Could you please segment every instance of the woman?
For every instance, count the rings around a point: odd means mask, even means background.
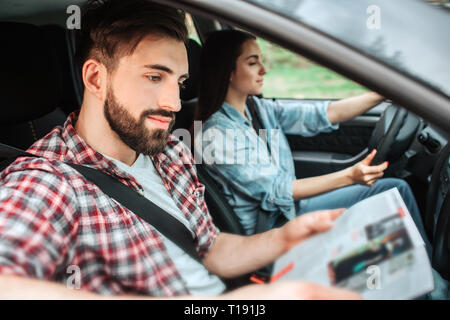
[[[203,123],[202,138],[202,157],[208,171],[221,184],[225,196],[237,214],[247,234],[258,233],[257,222],[267,218],[264,228],[272,228],[298,215],[315,210],[348,207],[370,196],[395,187],[399,190],[423,237],[425,236],[418,208],[413,195],[407,183],[399,179],[388,178],[379,180],[388,166],[387,162],[374,166],[369,165],[376,151],[372,151],[366,158],[353,166],[337,172],[317,177],[296,180],[292,155],[285,134],[297,134],[308,136],[331,131],[338,127],[337,123],[350,119],[362,113],[384,100],[377,92],[333,102],[303,103],[284,103],[248,96],[262,94],[263,78],[266,71],[261,59],[261,52],[253,35],[236,30],[214,32],[206,41],[202,54],[198,105],[195,118]],[[257,119],[268,132],[267,138],[260,138],[257,133],[258,125]],[[196,148],[199,142],[196,136]]]

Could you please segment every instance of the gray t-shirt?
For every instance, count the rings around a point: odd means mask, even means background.
[[[118,167],[134,177],[143,188],[145,197],[156,204],[182,223],[191,231],[192,235],[195,233],[190,229],[189,224],[177,206],[165,187],[159,174],[156,170],[150,157],[142,154],[141,153],[131,167],[120,161],[105,155],[108,159],[113,161]],[[186,283],[186,287],[192,295],[216,295],[222,293],[226,287],[219,277],[210,273],[205,267],[194,259],[162,234],[168,254],[174,263],[181,276]]]

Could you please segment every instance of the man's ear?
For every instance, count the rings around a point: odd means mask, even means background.
[[[102,63],[97,60],[93,59],[87,59],[83,65],[82,70],[82,77],[84,85],[86,90],[95,96],[100,100],[103,101],[105,97],[106,85],[106,78],[107,74],[106,67]]]

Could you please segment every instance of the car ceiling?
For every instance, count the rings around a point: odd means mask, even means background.
[[[40,1],[32,0],[2,0],[0,3],[0,20],[5,21],[14,21],[34,23],[39,24],[43,22],[48,23],[54,23],[61,24],[65,23],[65,18],[69,16],[66,12],[68,6],[73,5],[77,5],[85,2],[85,0],[38,0]]]

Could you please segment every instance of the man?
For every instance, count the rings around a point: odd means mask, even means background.
[[[170,132],[175,113],[180,110],[179,87],[186,78],[188,69],[185,45],[187,35],[183,14],[177,10],[142,0],[126,1],[89,1],[84,10],[77,52],[82,71],[82,77],[85,89],[81,110],[70,115],[63,127],[57,127],[27,150],[41,158],[21,157],[0,174],[0,298],[100,298],[104,295],[135,297],[143,296],[166,297],[193,295],[238,299],[243,298],[359,298],[355,293],[301,282],[249,286],[224,294],[225,287],[219,277],[234,277],[257,269],[271,262],[294,245],[315,234],[329,229],[342,210],[323,211],[305,215],[288,223],[283,227],[257,236],[245,237],[222,233],[213,225],[203,198],[204,188],[197,179],[191,154]],[[185,224],[193,235],[202,264],[198,263],[147,223],[104,193],[65,163],[76,163],[103,171],[156,203]],[[69,290],[66,285],[74,270],[78,272],[80,290]]]

